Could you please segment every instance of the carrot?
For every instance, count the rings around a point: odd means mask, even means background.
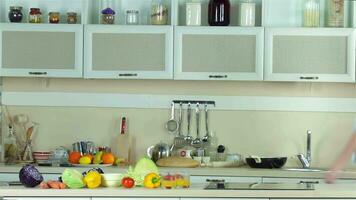
[[[44,181],[40,183],[39,187],[42,189],[49,189],[50,188],[46,182]]]
[[[47,184],[48,184],[50,188],[56,189],[60,189],[59,182],[55,181],[48,181]]]

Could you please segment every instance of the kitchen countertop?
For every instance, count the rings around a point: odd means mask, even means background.
[[[203,190],[204,185],[197,184],[188,189],[154,189],[136,188],[132,189],[112,188],[86,189],[69,189],[61,190],[49,189],[27,188],[20,186],[0,187],[0,196],[15,197],[38,197],[42,196],[51,197],[55,196],[60,197],[178,197],[204,197],[213,198],[211,197],[222,198],[224,197],[229,198],[356,198],[356,186],[352,184],[319,184],[315,185],[315,190],[309,191],[305,191],[261,190],[258,191],[254,190]]]
[[[292,171],[277,169],[256,169],[250,168],[246,166],[230,168],[211,168],[207,167],[193,168],[160,168],[161,171],[184,171],[188,172],[191,176],[228,176],[251,177],[265,177],[288,178],[324,178],[326,172],[324,171],[312,172]],[[20,165],[8,165],[0,164],[0,173],[4,173],[8,174],[15,173],[17,174],[20,170],[22,166]],[[66,167],[37,167],[41,173],[46,174],[61,174]],[[119,167],[113,166],[111,167],[103,167],[104,173],[124,173],[127,171],[127,167]],[[339,179],[356,179],[356,170],[349,170],[343,171],[339,174]],[[78,167],[74,167],[79,171],[85,171],[90,168]]]

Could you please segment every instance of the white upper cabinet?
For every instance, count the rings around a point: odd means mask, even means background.
[[[169,26],[157,26],[153,27],[147,26],[122,26],[88,25],[85,28],[85,70],[84,74],[85,78],[106,78],[115,79],[119,78],[128,79],[173,79],[173,28]]]
[[[355,82],[355,30],[351,28],[348,19],[349,2],[345,0],[344,7],[344,18],[341,18],[340,23],[342,27],[332,27],[333,23],[328,23],[327,13],[329,12],[327,1],[320,1],[319,10],[307,12],[304,7],[311,9],[310,4],[304,5],[306,1],[300,0],[266,0],[264,6],[264,18],[263,22],[265,27],[265,62],[264,67],[265,71],[264,76],[265,80],[272,81],[295,81],[318,82]],[[310,13],[314,15],[307,15]]]
[[[264,29],[260,27],[247,28],[233,27],[176,27],[175,34],[175,79],[186,80],[263,80],[263,53]]]
[[[143,1],[121,0],[119,1],[112,1],[112,4],[104,5],[98,1],[94,1],[92,5],[92,11],[93,17],[85,27],[84,76],[86,78],[129,79],[173,79],[173,26],[171,25],[172,17],[171,11],[172,3],[168,0],[163,1],[168,11],[167,24],[163,25],[151,25],[150,13],[151,9],[151,1]],[[113,24],[102,24],[99,12],[107,7],[114,9],[117,13]],[[138,10],[139,21],[137,25],[127,25],[125,15],[127,10]]]
[[[82,25],[60,25],[40,24],[36,25],[24,24],[0,24],[0,64],[0,76],[17,76],[54,77],[82,77],[82,65],[83,29]]]
[[[53,77],[82,77],[83,59],[83,24],[86,20],[85,15],[81,15],[88,2],[85,0],[63,0],[59,1],[45,0],[4,0],[0,2],[0,56],[0,76]],[[7,16],[10,6],[21,6],[23,15],[22,23],[10,23]],[[42,24],[29,23],[29,9],[34,7],[41,8],[42,16]],[[48,19],[48,13],[52,11],[59,11],[62,15],[59,24],[49,24]],[[68,11],[78,12],[78,20],[77,24],[67,24],[66,15]]]
[[[189,0],[177,0],[175,3],[176,16],[175,21],[175,26],[174,59],[174,79],[181,80],[249,80],[263,80],[263,61],[264,29],[262,26],[262,16],[263,0],[252,0],[251,2],[255,3],[255,27],[242,27],[239,22],[240,4],[243,1],[230,1],[231,6],[230,13],[230,22],[229,26],[209,26],[208,21],[208,7],[209,1],[201,1],[201,26],[195,26],[187,25],[187,8],[186,4]]]
[[[324,28],[315,29],[303,28],[266,28],[265,51],[265,80],[274,81],[309,81],[332,82],[355,82],[355,30],[343,28],[336,29]]]

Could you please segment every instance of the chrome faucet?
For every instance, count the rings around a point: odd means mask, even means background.
[[[312,132],[313,131],[309,130],[307,132],[307,147],[306,156],[303,155],[305,154],[298,154],[297,156],[303,167],[304,168],[310,168],[311,164],[311,136]]]

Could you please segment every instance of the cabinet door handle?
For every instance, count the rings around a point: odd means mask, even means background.
[[[123,74],[119,74],[119,77],[136,77],[139,75],[136,73],[127,73]]]
[[[29,75],[47,75],[47,72],[29,72]]]
[[[319,181],[301,181],[298,183],[303,184],[319,184]]]
[[[212,78],[219,79],[228,78],[228,76],[226,75],[209,75],[209,78],[211,78],[214,79]]]
[[[302,80],[317,80],[320,78],[318,77],[305,77],[303,76],[299,78]]]

